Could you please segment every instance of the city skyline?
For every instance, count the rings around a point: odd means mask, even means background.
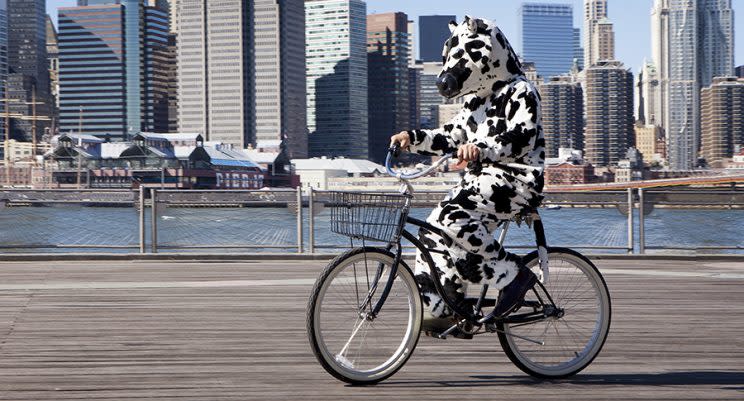
[[[524,2],[509,0],[497,0],[493,2],[499,6],[484,7],[482,3],[475,0],[460,0],[453,7],[452,2],[444,0],[431,0],[424,2],[409,2],[404,5],[394,0],[366,0],[368,14],[400,11],[406,13],[410,20],[416,21],[414,35],[418,36],[418,17],[422,15],[453,14],[462,19],[465,14],[471,13],[475,16],[493,19],[517,49],[522,45],[518,40],[518,8]],[[650,18],[653,0],[622,2],[622,8],[618,0],[609,0],[608,6],[614,25],[616,44],[616,57],[635,73],[640,72],[644,59],[651,60],[651,35]],[[583,0],[537,0],[532,2],[559,4],[572,4],[574,8],[574,27],[580,28],[584,37]],[[744,65],[744,29],[735,30],[735,66]],[[47,12],[57,24],[57,7],[73,6],[77,4],[76,0],[47,0]],[[732,7],[735,13],[739,11],[744,12],[744,0],[732,0]],[[498,7],[502,7],[503,11],[499,12]]]
[[[496,6],[485,6],[476,0],[462,0],[455,3],[444,0],[429,0],[425,2],[410,2],[403,6],[396,0],[367,0],[368,13],[379,13],[393,11],[401,11],[407,13],[410,19],[417,21],[419,15],[454,14],[461,20],[466,13],[494,20],[516,48],[521,48],[518,31],[518,10],[522,3],[573,4],[574,27],[581,28],[583,38],[585,34],[583,6],[584,0],[543,0],[527,1],[497,0],[493,2]],[[632,1],[608,0],[608,7],[614,27],[616,48],[615,57],[636,73],[641,69],[644,59],[651,60],[651,29],[650,22],[653,0],[636,0]],[[744,29],[735,30],[735,66],[744,65]],[[744,0],[732,0],[732,7],[735,13],[739,11],[744,12]],[[497,10],[502,6],[502,11]]]
[[[637,24],[636,30],[643,37],[638,43],[646,43],[651,47],[650,56],[643,56],[639,67],[622,56],[615,57],[615,26],[627,24],[628,10],[618,7],[622,3],[606,0],[566,0],[547,3],[531,1],[519,1],[515,12],[518,34],[507,34],[518,43],[523,59],[531,65],[533,74],[538,74],[545,79],[569,71],[572,61],[583,53],[585,66],[587,69],[601,61],[613,61],[611,65],[631,70],[647,69],[644,74],[646,88],[640,84],[636,99],[641,107],[632,106],[628,108],[632,122],[634,110],[638,112],[637,117],[645,121],[645,113],[657,120],[666,137],[669,164],[678,169],[689,169],[695,164],[700,144],[699,121],[699,95],[698,90],[709,85],[712,77],[732,75],[736,63],[734,47],[735,43],[731,6],[742,0],[722,0],[721,5],[717,2],[708,3],[698,0],[683,10],[669,9],[680,11],[688,10],[699,14],[693,21],[694,26],[681,23],[679,18],[671,20],[669,27],[661,26],[657,17],[661,0],[657,0],[652,4],[658,4],[649,14],[649,35],[642,34],[644,24]],[[417,36],[423,39],[421,34],[426,32],[427,25],[421,21],[427,18],[439,20],[431,28],[441,23],[446,29],[446,21],[455,17],[436,15],[409,15],[402,12],[375,13],[377,7],[387,0],[349,0],[358,5],[356,12],[349,15],[356,16],[357,20],[340,15],[332,18],[324,14],[317,18],[322,24],[315,29],[307,28],[308,35],[305,54],[307,61],[307,117],[307,132],[310,136],[310,145],[315,145],[315,151],[309,153],[352,156],[345,151],[337,153],[328,148],[339,145],[338,141],[330,142],[330,138],[346,138],[354,136],[348,134],[367,131],[369,139],[368,150],[378,147],[371,138],[381,139],[388,131],[392,132],[407,129],[411,116],[400,116],[400,121],[407,121],[397,127],[384,127],[382,115],[371,118],[374,111],[382,104],[375,103],[368,109],[370,120],[368,129],[359,129],[361,126],[349,131],[333,133],[336,128],[342,128],[340,121],[365,120],[345,114],[349,111],[340,106],[340,99],[344,99],[345,95],[339,97],[336,91],[347,90],[351,93],[362,94],[362,85],[352,88],[341,88],[340,84],[346,82],[346,72],[361,66],[361,57],[355,63],[354,50],[359,50],[352,40],[348,45],[348,52],[344,46],[337,47],[338,42],[328,42],[329,34],[333,29],[328,30],[329,21],[340,27],[345,24],[348,34],[343,33],[333,36],[334,40],[350,37],[355,38],[354,34],[366,30],[366,25],[362,18],[364,14],[373,19],[386,15],[400,16],[403,20],[384,24],[389,27],[395,25],[394,29],[375,28],[370,31],[372,35],[387,30],[401,33],[400,41],[409,42],[408,31],[409,25],[413,25],[414,31],[410,35],[415,45]],[[272,137],[277,125],[276,116],[271,110],[277,109],[275,105],[270,106],[268,100],[276,95],[270,90],[287,79],[265,81],[266,102],[259,102],[267,107],[267,118],[261,120],[267,131],[267,137]],[[388,79],[380,79],[387,68],[377,65],[375,49],[367,48],[367,64],[371,63],[377,73],[370,76],[369,86],[382,89],[384,85],[373,82],[375,78],[387,83]],[[677,63],[684,66],[699,65],[698,80],[683,88],[676,84],[689,78],[692,67],[687,68],[684,76],[666,75],[668,71],[678,71]],[[220,139],[241,147],[256,146],[257,135],[245,133],[242,141]],[[249,127],[259,122],[254,110],[246,110],[234,115],[242,114]],[[595,160],[598,164],[615,164],[617,158],[622,156],[622,145],[618,151],[612,151],[608,159],[602,157],[602,162]],[[587,75],[577,75],[571,79],[583,82],[585,99],[590,96],[586,88],[593,85]],[[507,18],[510,11],[506,4],[502,4],[497,20],[514,23],[515,18]],[[316,9],[321,8],[324,0],[304,1],[306,10],[312,14]],[[713,13],[715,7],[729,7],[727,13],[720,18],[709,16],[708,6]],[[201,124],[210,141],[214,135],[218,124]],[[616,136],[633,138],[633,128],[631,124],[619,130]],[[586,102],[584,111],[587,125],[585,133],[591,131],[589,113],[592,109],[592,102]],[[256,96],[264,92],[249,84],[246,90],[246,97]],[[234,12],[241,14],[240,3],[234,2],[235,7],[225,8],[220,7],[225,13]],[[250,43],[255,39],[257,48],[263,36],[242,35],[248,39],[241,42]],[[489,17],[481,12],[486,9],[490,10],[494,8],[494,2],[484,6],[482,2],[478,9],[479,15]],[[270,22],[272,18],[266,14],[266,29],[276,30],[285,24],[275,26]],[[393,81],[402,83],[410,80],[409,74],[396,75]],[[406,85],[398,89],[389,88],[383,92],[396,93],[408,93]],[[423,104],[423,82],[416,99],[411,102]],[[671,27],[688,27],[683,32],[665,37],[665,32],[679,32]],[[183,122],[191,113],[184,114],[186,103],[181,99],[183,103],[179,106]],[[437,120],[449,112],[437,108],[433,120]],[[362,115],[361,106],[369,102],[361,99],[350,103],[359,107]],[[726,39],[724,42],[713,41],[719,30]],[[463,4],[457,6],[465,13],[469,13],[467,0]],[[256,78],[270,75],[278,78],[275,72],[263,74],[255,71]],[[316,111],[333,104],[333,113]],[[184,48],[189,42],[184,35],[178,48]],[[438,7],[435,1],[423,11],[427,12]],[[654,74],[658,75],[658,79],[664,88],[654,84]],[[630,8],[643,7],[643,2],[634,2]],[[225,45],[234,46],[232,37],[226,39]],[[407,8],[422,8],[415,3],[403,6]],[[178,74],[182,85],[183,77],[191,78],[190,74]],[[381,97],[369,91],[369,100]],[[414,121],[414,126],[424,125],[424,118],[419,118],[418,124]],[[422,49],[429,48],[420,39],[418,44]],[[630,95],[623,102],[634,102],[634,96]],[[183,54],[193,54],[197,57],[202,57],[200,53],[189,51]],[[266,41],[266,50],[273,48],[272,42]],[[404,44],[400,48],[407,54],[408,45]],[[415,22],[417,18],[420,24],[416,35]],[[401,68],[405,69],[404,64],[409,65],[408,60],[402,60]],[[359,152],[360,157],[370,156],[368,152]],[[623,93],[625,84],[615,86]],[[417,116],[423,117],[422,107],[418,109]],[[425,58],[422,52],[415,57],[420,60]],[[623,47],[618,39],[618,54]],[[207,110],[221,110],[210,105]],[[178,130],[184,131],[184,124],[180,124]],[[443,101],[437,97],[436,107]],[[578,46],[579,42],[585,46],[582,51]],[[251,68],[246,68],[247,73],[253,75]],[[214,72],[215,68],[208,68],[204,70]],[[275,35],[264,36],[268,40]],[[435,121],[433,125],[439,125],[441,121]],[[210,88],[218,87],[212,82]],[[185,0],[181,4],[192,4]],[[443,40],[439,37],[431,42]],[[583,38],[578,37],[581,29]],[[538,75],[533,75],[531,79],[535,80]],[[253,2],[244,2],[241,4],[253,4]],[[587,142],[592,135],[586,135]],[[461,15],[452,12],[460,19]],[[271,59],[284,59],[284,56]],[[211,18],[219,24],[220,20]],[[414,24],[405,24],[408,20]],[[274,0],[267,0],[271,5]],[[618,29],[619,36],[623,29]],[[657,105],[658,100],[661,100],[661,105]],[[420,78],[413,77],[414,82]],[[594,130],[599,129],[595,123]],[[353,153],[360,149],[355,147]],[[636,21],[641,20],[638,14]],[[435,36],[426,34],[428,38]],[[683,99],[679,96],[683,91]],[[653,72],[656,67],[658,74]],[[687,120],[694,121],[691,125]],[[44,10],[39,6],[39,12]],[[508,25],[503,28],[508,31]],[[239,11],[233,11],[237,7]],[[128,124],[134,126],[140,124]]]

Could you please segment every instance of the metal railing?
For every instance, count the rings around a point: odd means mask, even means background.
[[[627,207],[632,191],[605,191],[601,193],[582,193],[578,195],[578,199],[569,200],[559,194],[546,194],[546,203],[552,205],[578,207],[584,207],[592,205],[622,209]],[[321,191],[310,189],[307,193],[308,203],[310,207],[308,252],[313,253],[317,250],[334,249],[341,249],[349,247],[349,243],[344,244],[316,243],[315,238],[315,222],[314,213],[315,205],[324,205],[328,202],[327,195],[330,191]],[[446,196],[447,191],[416,191],[412,207],[433,208]],[[580,244],[570,244],[572,248],[580,249],[625,251],[633,253],[632,216],[628,216],[629,237],[627,245],[602,245]],[[535,244],[508,244],[507,247],[513,249],[530,249],[535,248]],[[404,242],[402,246],[406,250],[414,250],[413,246]],[[568,247],[569,244],[561,244]]]
[[[36,206],[48,206],[56,210],[62,209],[67,211],[74,206],[97,206],[102,209],[92,208],[81,212],[87,214],[92,210],[107,210],[112,207],[133,208],[142,203],[141,199],[137,199],[138,191],[122,190],[57,189],[53,190],[16,190],[0,189],[0,218],[3,217],[3,209],[13,207],[24,207],[27,212],[23,217],[33,222],[27,239],[23,242],[18,242],[20,236],[18,230],[12,231],[15,227],[25,228],[19,219],[0,220],[0,233],[12,233],[12,238],[0,236],[0,251],[29,249],[60,250],[102,249],[111,250],[143,250],[142,243],[143,225],[139,227],[139,243],[137,240],[133,222],[121,221],[121,216],[115,216],[118,221],[107,222],[103,215],[97,221],[103,223],[113,223],[122,225],[121,229],[132,229],[131,233],[119,236],[120,243],[100,241],[94,243],[64,242],[54,241],[54,236],[47,242],[43,242],[39,239],[50,231],[49,227],[61,220],[59,231],[64,231],[66,227],[74,224],[80,217],[62,215],[63,219],[49,219],[48,213],[35,213],[43,209]],[[88,231],[79,236],[95,236],[96,227],[89,227]],[[106,238],[111,241],[116,238]]]
[[[327,236],[327,214],[323,215],[323,209],[329,204],[328,191],[291,189],[253,190],[180,190],[145,187],[135,190],[0,190],[0,209],[27,206],[26,224],[35,227],[31,236],[45,236],[35,225],[50,224],[61,215],[70,227],[68,238],[61,234],[49,237],[47,242],[35,239],[27,240],[13,238],[0,241],[0,251],[39,249],[65,250],[74,249],[136,251],[141,253],[166,251],[227,250],[268,250],[316,253],[349,247],[349,242]],[[706,210],[712,208],[742,210],[731,213],[744,213],[744,189],[693,189],[679,190],[629,189],[625,191],[565,192],[547,192],[545,203],[547,207],[578,208],[614,208],[624,215],[625,239],[616,236],[610,241],[591,243],[562,243],[561,238],[548,238],[550,245],[571,247],[584,250],[596,250],[644,254],[650,250],[679,250],[702,252],[744,250],[744,242],[695,245],[667,243],[647,243],[647,214],[656,209],[679,208]],[[445,191],[422,191],[417,193],[413,206],[423,211],[431,208],[444,197]],[[0,210],[0,223],[23,232],[23,224],[14,224],[13,217]],[[107,217],[111,208],[136,210],[136,226],[127,212],[118,217]],[[245,208],[265,208],[271,212],[269,217],[257,218],[255,213],[245,213]],[[75,216],[68,216],[64,205],[95,206],[89,209],[78,209]],[[507,248],[522,249],[534,247],[528,239],[523,243],[507,244]],[[37,213],[42,205],[57,209],[52,217]],[[204,207],[211,208],[206,216],[193,211]],[[108,231],[124,233],[117,238],[109,237]],[[72,240],[82,236],[91,239],[87,243]],[[98,217],[86,218],[93,210]],[[240,227],[248,227],[252,229],[244,232]],[[614,224],[618,232],[619,219]],[[118,225],[114,229],[105,225]],[[63,234],[66,229],[57,227]]]
[[[151,211],[151,228],[150,249],[151,253],[157,253],[159,249],[184,249],[188,250],[221,248],[226,249],[267,249],[286,250],[295,249],[299,253],[304,252],[303,237],[303,214],[302,207],[296,207],[303,204],[302,193],[300,189],[276,189],[263,191],[249,190],[228,190],[224,191],[204,190],[172,190],[149,188]],[[204,206],[209,207],[271,207],[279,204],[291,208],[296,217],[296,239],[294,243],[271,244],[242,243],[222,244],[204,244],[176,245],[160,244],[158,240],[159,229],[158,218],[164,207],[178,207],[183,208]]]

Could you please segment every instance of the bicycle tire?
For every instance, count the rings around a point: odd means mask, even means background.
[[[384,264],[385,268],[380,275],[379,292],[389,276],[388,268],[392,266],[395,256],[386,250],[372,247],[365,247],[350,250],[332,260],[323,271],[315,283],[308,303],[306,319],[307,333],[314,355],[326,371],[336,378],[345,382],[358,385],[375,384],[391,376],[404,366],[416,347],[420,334],[422,307],[421,299],[415,279],[409,267],[401,260],[399,264],[393,287],[379,314],[369,324],[364,318],[359,316],[359,296],[347,302],[351,304],[340,307],[325,299],[338,292],[334,286],[350,286],[344,281],[353,281],[341,274],[351,266],[356,269],[355,263],[374,261]],[[379,341],[391,332],[392,355],[386,356],[380,347],[368,350],[360,343],[356,357],[352,358],[348,354],[352,343],[356,344],[357,334],[365,324],[363,337],[359,343],[366,341],[371,329],[377,330],[375,341]],[[332,320],[353,321],[350,337],[342,348],[338,349],[347,334],[339,333],[340,339],[335,345],[330,337],[336,334],[345,330],[339,325],[332,328]],[[382,362],[378,365],[363,368],[355,366],[364,364],[359,360],[367,357],[371,359],[382,358]],[[380,330],[372,327],[374,322],[379,323],[384,317],[390,329]],[[354,288],[358,288],[359,284],[354,270]],[[351,297],[351,288],[345,288],[347,299]],[[403,333],[398,345],[396,342],[396,333]],[[400,291],[405,292],[405,303],[400,298]],[[402,324],[402,317],[408,319]],[[375,353],[383,354],[378,357]]]
[[[569,377],[578,373],[590,365],[600,352],[608,336],[611,320],[611,298],[604,279],[594,264],[587,258],[575,251],[565,248],[548,248],[550,276],[546,288],[557,306],[565,309],[565,317],[542,320],[532,325],[510,325],[502,322],[497,324],[499,342],[508,358],[522,371],[534,377],[548,379],[557,379]],[[536,328],[540,330],[544,324],[542,337],[530,338],[544,341],[545,345],[536,345],[509,334],[529,336],[522,332]],[[538,251],[527,254],[523,260],[528,267],[538,270]],[[579,316],[591,316],[594,308],[596,314],[594,326],[581,326]],[[566,338],[560,338],[559,327],[578,344],[573,349]],[[588,295],[583,299],[589,288],[593,289],[597,304],[592,308]],[[585,345],[580,344],[586,334],[579,330],[592,330]],[[565,278],[573,267],[582,273],[574,272],[569,284]],[[560,362],[561,355],[571,355],[572,352],[576,357]],[[555,322],[552,327],[557,336],[548,337],[547,333],[551,328],[551,322]],[[550,355],[557,355],[556,362],[546,363]],[[580,282],[585,279],[587,283]]]

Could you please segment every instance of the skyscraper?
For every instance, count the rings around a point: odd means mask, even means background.
[[[368,106],[366,4],[363,0],[307,0],[305,4],[306,20],[307,108],[310,152],[311,156],[342,156],[367,159],[369,155],[368,148]]]
[[[704,86],[709,86],[715,76],[729,76],[733,74],[733,13],[730,0],[655,0],[652,12],[652,51],[660,82],[658,93],[661,100],[660,122],[667,139],[667,151],[671,169],[683,170],[693,168],[697,159],[700,139],[700,89]]]
[[[519,9],[519,30],[521,37],[521,57],[528,62],[534,62],[538,73],[546,79],[555,76],[569,72],[572,66],[575,49],[574,42],[573,9],[570,4],[523,3]]]
[[[604,17],[594,25],[593,42],[592,46],[596,56],[595,62],[600,61],[607,61],[615,59],[615,48],[613,23]]]
[[[96,136],[106,136],[114,140],[127,140],[141,131],[168,132],[167,68],[168,64],[168,12],[159,8],[147,6],[141,0],[97,1],[80,1],[85,6],[59,8],[60,96],[60,132],[79,131]]]
[[[38,115],[49,115],[50,109],[50,101],[49,97],[50,89],[46,47],[46,21],[45,0],[7,0],[8,18],[8,96],[19,101],[8,106],[11,112],[29,117],[35,112]],[[39,138],[49,124],[44,121],[40,121],[35,124],[27,119],[15,119],[12,123],[13,131],[11,135],[20,140],[31,141],[34,128]],[[30,105],[32,101],[40,103],[35,105]]]
[[[208,139],[211,117],[209,111],[211,105],[209,101],[210,95],[208,84],[208,52],[212,49],[208,45],[207,37],[208,23],[207,4],[202,0],[178,0],[177,22],[178,30],[178,56],[177,60],[178,72],[178,130],[184,132],[196,132],[203,133]],[[238,113],[242,113],[240,106],[243,102],[242,96],[243,92],[243,87],[235,87],[232,92],[235,103],[238,103]],[[242,27],[240,23],[235,23],[225,29],[235,29],[231,33],[237,39],[242,38]],[[233,64],[239,71],[242,66],[241,59],[232,55]],[[241,128],[239,142],[243,141]]]
[[[659,126],[661,122],[660,114],[661,106],[661,101],[658,88],[660,84],[656,67],[652,62],[645,61],[638,75],[637,88],[637,120],[644,125],[655,125]]]
[[[698,0],[698,42],[698,60],[700,82],[701,87],[711,86],[714,77],[733,76],[734,62],[734,12],[731,5],[731,0]]]
[[[241,147],[245,147],[259,140],[286,140],[289,151],[303,157],[305,153],[305,121],[299,116],[305,111],[296,94],[304,92],[304,8],[298,2],[289,0],[251,1],[230,0],[217,2],[201,0],[178,0],[178,9],[179,113],[180,131],[205,132],[209,141],[219,141]]]
[[[7,23],[8,19],[7,8],[7,0],[0,0],[0,99],[5,99],[7,95],[6,93],[8,69],[8,61],[7,57],[8,45],[8,27]],[[5,122],[5,117],[0,118],[0,140],[4,140],[6,135]],[[0,113],[6,113],[6,102],[0,101]]]
[[[701,90],[701,117],[702,121],[701,128],[701,154],[705,159],[708,165],[714,167],[725,167],[725,163],[734,155],[735,149],[744,149],[744,79],[733,77],[721,77],[713,79],[712,85]]]
[[[289,0],[255,0],[253,28],[255,81],[252,85],[255,89],[255,141],[278,141],[284,139],[290,158],[303,158],[308,157],[307,116],[305,92],[306,87],[305,40],[305,11],[303,2]]]
[[[178,132],[178,31],[177,18],[178,4],[178,0],[169,0],[165,1],[159,0],[148,0],[151,5],[155,5],[167,10],[169,15],[169,22],[168,45],[167,49],[168,53],[167,75],[168,109],[168,132]]]
[[[54,130],[57,126],[59,103],[59,58],[58,37],[56,29],[49,15],[46,15],[46,39],[47,55],[50,83],[50,107],[51,129]]]
[[[600,60],[599,51],[597,47],[599,42],[595,39],[596,34],[595,29],[599,21],[608,18],[608,13],[607,0],[584,0],[584,67],[587,68]]]
[[[427,15],[423,16],[419,16],[419,60],[425,62],[441,62],[444,44],[451,34],[448,26],[450,21],[456,21],[457,17],[454,15]]]
[[[417,59],[415,49],[415,22],[411,20],[407,21],[408,38],[409,44],[408,61],[409,67],[414,67]]]
[[[168,35],[168,58],[169,62],[167,70],[168,116],[168,132],[178,132],[178,62],[177,64],[178,56],[177,33],[171,31]]]
[[[583,151],[584,144],[583,93],[582,86],[568,75],[554,77],[540,87],[540,93],[542,97],[542,106],[543,126],[546,143],[546,157],[558,157],[558,148],[571,148]]]
[[[252,86],[253,66],[251,55],[250,3],[238,0],[228,0],[216,2],[208,2],[204,0],[179,0],[179,118],[181,131],[204,132],[208,140],[228,143],[242,148],[254,141],[255,117],[252,112],[254,90]]]
[[[415,65],[408,68],[409,79],[408,84],[409,120],[408,126],[415,129],[420,127],[421,121],[420,109],[421,89],[421,76],[422,70],[418,68]]]
[[[651,164],[655,161],[657,157],[664,158],[663,147],[664,140],[661,131],[660,127],[653,125],[644,125],[642,122],[638,121],[634,127],[635,137],[635,148],[642,154],[644,162]]]
[[[439,124],[437,106],[444,104],[463,103],[463,97],[454,100],[445,98],[440,94],[436,84],[438,76],[442,69],[442,62],[427,62],[417,64],[416,68],[419,70],[419,82],[420,88],[418,102],[420,122],[416,128],[422,128],[427,129],[436,128]]]
[[[584,49],[582,46],[581,35],[580,28],[573,28],[573,37],[574,51],[573,58],[574,56],[574,61],[577,65],[579,71],[584,70]]]
[[[181,0],[168,0],[170,20],[170,32],[177,34],[179,26],[178,25],[178,5]]]
[[[742,65],[735,68],[735,75],[740,78],[744,78],[744,65]]]
[[[8,61],[10,73],[24,74],[33,78],[39,94],[47,94],[49,85],[49,79],[46,58],[46,23],[45,0],[7,0],[8,12],[9,17],[8,24],[9,43],[8,50]]]
[[[380,163],[384,161],[389,138],[392,134],[409,129],[409,84],[408,59],[409,49],[407,15],[401,12],[396,13],[372,14],[367,16],[368,83],[368,103],[369,133],[368,144],[370,160]]]
[[[596,166],[615,166],[617,162],[625,157],[628,148],[635,145],[633,115],[633,74],[618,61],[600,61],[585,70],[586,74],[586,87],[587,109],[585,135],[585,156],[587,160]]]

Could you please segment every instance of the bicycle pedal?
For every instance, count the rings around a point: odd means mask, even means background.
[[[446,336],[442,336],[441,333],[439,333],[431,331],[424,331],[424,333],[427,337],[431,337],[436,339],[445,340],[446,340],[447,337]]]
[[[471,340],[474,337],[473,334],[467,333],[458,330],[450,334],[452,335],[452,336],[459,339]]]
[[[447,334],[428,331],[423,332],[426,336],[442,340],[446,340],[450,336],[460,339],[464,339],[469,340],[474,338],[473,334],[463,332],[459,330],[455,330]]]

